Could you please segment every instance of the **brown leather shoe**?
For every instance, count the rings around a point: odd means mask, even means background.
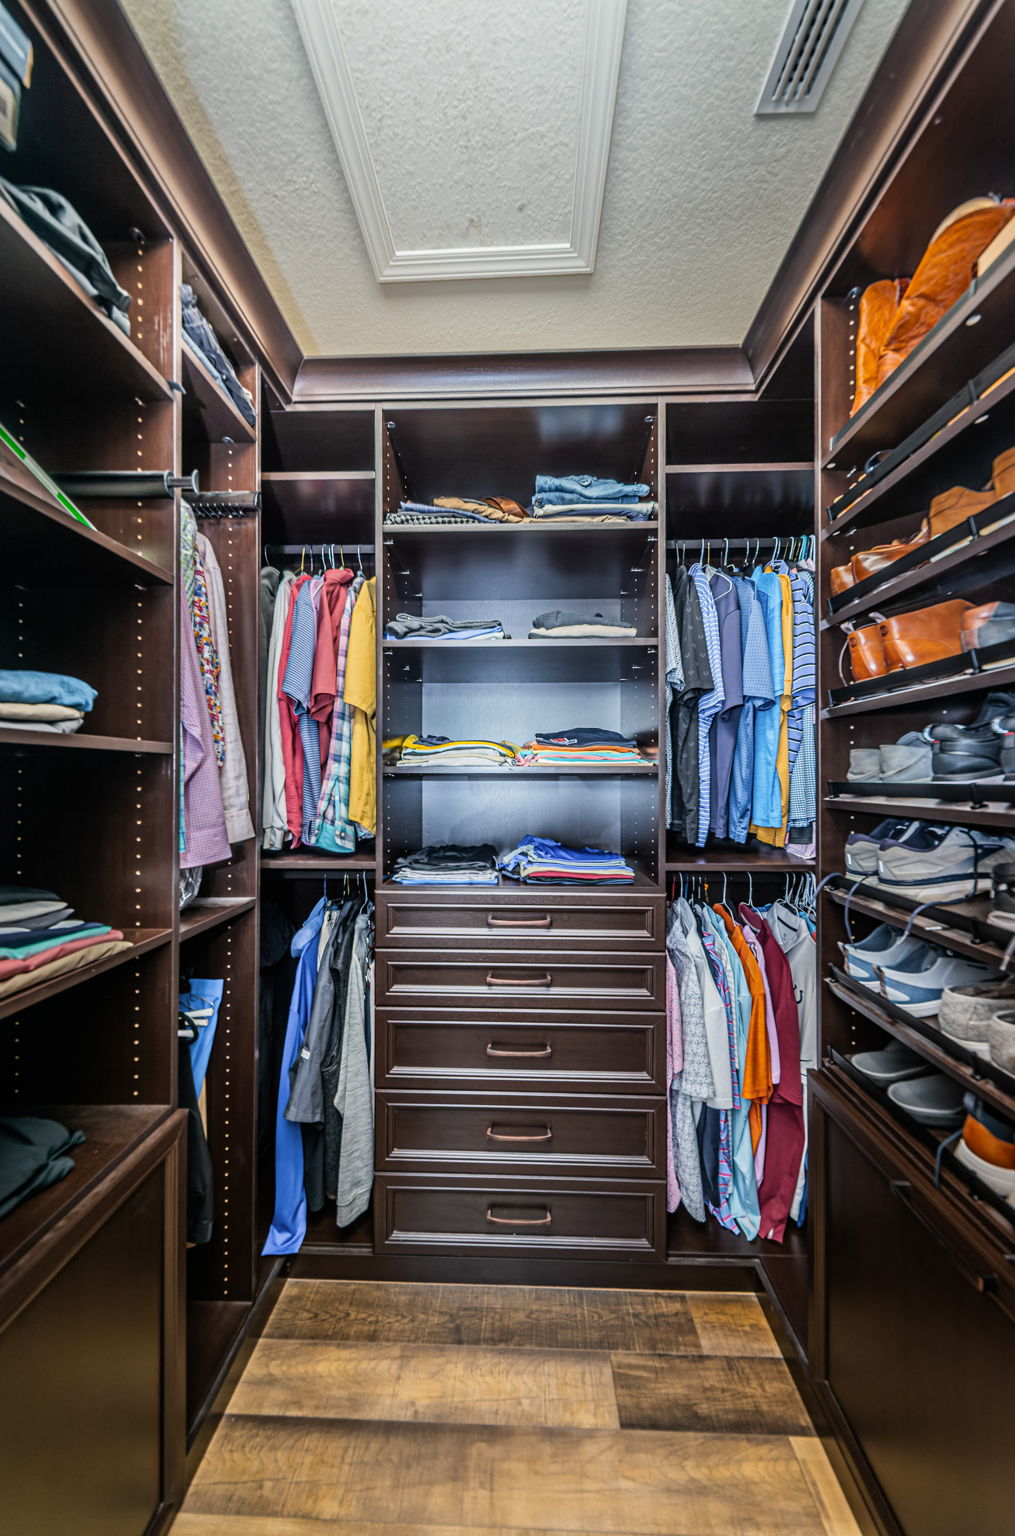
[[[853,572],[851,562],[830,569],[830,591],[833,596],[838,595],[847,590],[855,584],[856,578]]]
[[[957,485],[933,498],[926,523],[930,537],[934,537],[955,527],[970,517],[987,509],[997,500],[993,487],[983,491],[973,491]]]
[[[1005,451],[993,461],[993,477],[992,482],[996,500],[1015,492],[1015,446]]]
[[[1015,200],[995,201],[989,198],[974,198],[954,209],[942,223],[931,239],[910,282],[882,347],[877,370],[877,387],[884,382],[970,285],[980,255],[1015,214]]]
[[[880,628],[887,670],[916,667],[960,654],[963,649],[962,618],[973,611],[973,605],[963,600],[954,599],[880,620]]]
[[[880,625],[875,623],[851,631],[847,637],[850,664],[854,681],[860,682],[885,675],[889,669],[886,659]]]
[[[854,578],[857,583],[883,570],[896,561],[927,542],[928,534],[922,531],[913,540],[906,542],[899,540],[855,554],[850,562]]]
[[[850,414],[856,413],[878,386],[878,365],[885,341],[892,327],[909,279],[883,279],[865,288],[859,302],[856,350],[855,391]]]

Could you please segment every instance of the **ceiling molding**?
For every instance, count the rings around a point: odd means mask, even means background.
[[[381,283],[457,280],[479,278],[590,274],[594,272],[627,10],[627,0],[586,0],[587,22],[581,105],[574,173],[570,237],[567,242],[522,245],[424,249],[398,249],[387,213],[380,180],[357,97],[356,84],[336,19],[333,0],[291,0],[309,62],[321,98],[375,277]]]
[[[294,402],[452,399],[610,395],[735,394],[753,390],[753,375],[740,347],[716,347],[587,352],[348,358],[307,358],[301,366],[293,395]]]

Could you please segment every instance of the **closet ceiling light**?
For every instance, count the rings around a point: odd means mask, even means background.
[[[588,274],[594,270],[628,0],[551,0],[540,8],[537,26],[530,7],[492,6],[471,0],[396,0],[378,9],[355,0],[291,0],[376,278],[381,283],[499,277]]]
[[[863,0],[794,0],[754,115],[811,114],[817,110],[843,48],[862,8]]]

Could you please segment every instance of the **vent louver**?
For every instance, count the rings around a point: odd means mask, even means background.
[[[782,35],[755,111],[760,116],[793,113],[812,113],[816,111],[843,47],[863,6],[863,0],[795,0]]]

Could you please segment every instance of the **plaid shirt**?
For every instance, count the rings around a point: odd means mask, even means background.
[[[355,851],[356,831],[348,816],[354,710],[344,702],[344,681],[351,620],[357,597],[366,578],[358,574],[350,587],[340,625],[336,671],[336,695],[332,716],[330,749],[315,817],[310,828],[312,835],[307,841],[320,848],[342,853]]]

